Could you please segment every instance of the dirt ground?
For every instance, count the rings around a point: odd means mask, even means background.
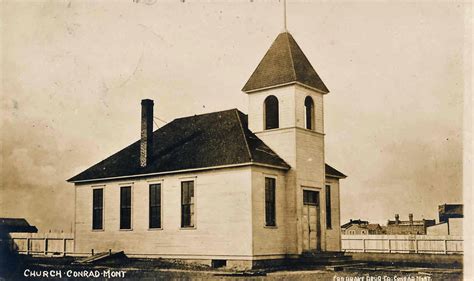
[[[443,280],[462,280],[462,268],[452,268],[392,266],[370,265],[370,264],[344,268],[344,271],[332,271],[323,266],[313,266],[309,265],[266,269],[243,272],[239,272],[226,269],[214,269],[206,266],[190,265],[170,261],[129,259],[118,261],[110,261],[95,265],[79,265],[71,264],[73,258],[35,258],[23,256],[18,256],[15,260],[11,260],[0,268],[0,280],[53,280],[57,279],[68,280],[326,280],[349,281],[420,281]]]

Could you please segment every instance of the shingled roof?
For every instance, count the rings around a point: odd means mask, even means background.
[[[325,171],[326,177],[342,178],[346,178],[347,176],[334,168],[327,164],[325,164]]]
[[[298,82],[327,94],[329,91],[300,48],[290,33],[284,32],[279,34],[241,91],[248,93],[261,89]]]
[[[246,115],[236,109],[186,117],[176,119],[157,130],[153,134],[154,145],[153,161],[145,167],[140,167],[140,140],[134,143],[68,180],[70,182],[90,181],[116,177],[135,176],[184,170],[250,163],[270,165],[282,169],[290,169],[289,165],[266,145],[254,134],[248,128]]]
[[[0,218],[0,233],[8,233],[21,232],[34,233],[38,232],[38,230],[35,226],[31,226],[27,221],[26,219],[22,218]]]

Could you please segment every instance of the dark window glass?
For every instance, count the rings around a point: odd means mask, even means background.
[[[274,178],[265,178],[265,222],[266,226],[274,226],[276,225],[275,212],[275,182],[276,182]]]
[[[318,199],[319,199],[317,192],[315,191],[304,190],[303,193],[303,203],[306,205],[319,205]]]
[[[92,229],[103,229],[103,189],[93,189],[93,212],[92,225]]]
[[[160,228],[161,226],[161,184],[151,184],[149,187],[149,228]]]
[[[181,183],[181,227],[194,227],[195,224],[194,219],[194,181],[185,181]]]
[[[279,108],[278,99],[274,96],[270,96],[265,99],[264,105],[265,125],[265,129],[270,129],[279,128]]]
[[[330,229],[332,228],[332,224],[331,207],[331,187],[330,185],[326,185],[326,191],[325,189],[326,197],[326,225],[328,229]]]
[[[305,99],[305,109],[306,129],[314,130],[314,104],[313,99],[309,96],[308,95]]]
[[[120,229],[131,229],[131,188],[132,187],[129,186],[125,187],[121,187],[120,192]]]

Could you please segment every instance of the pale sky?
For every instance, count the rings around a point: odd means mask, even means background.
[[[140,99],[149,97],[155,101],[155,116],[167,121],[184,116],[235,108],[247,113],[247,95],[240,90],[282,28],[282,3],[277,1],[171,1],[147,0],[152,4],[134,3],[130,0],[104,1],[72,1],[3,1],[1,21],[2,48],[2,83],[1,186],[0,217],[25,217],[42,231],[59,230],[70,231],[73,220],[73,184],[65,183],[67,179],[137,140],[140,132]],[[323,1],[288,0],[288,28],[331,92],[325,98],[326,162],[349,176],[341,182],[341,224],[353,217],[383,223],[398,213],[403,220],[412,212],[415,218],[437,218],[437,205],[445,203],[462,203],[462,162],[464,69],[463,64],[466,4],[456,1]]]

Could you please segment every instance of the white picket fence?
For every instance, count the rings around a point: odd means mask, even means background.
[[[42,255],[56,255],[63,256],[74,253],[74,239],[72,233],[10,233],[11,238],[9,242],[11,249],[21,254]]]
[[[342,245],[342,250],[348,252],[368,252],[391,253],[418,253],[441,254],[463,254],[463,241],[462,236],[439,236],[417,235],[342,235],[341,239]]]

